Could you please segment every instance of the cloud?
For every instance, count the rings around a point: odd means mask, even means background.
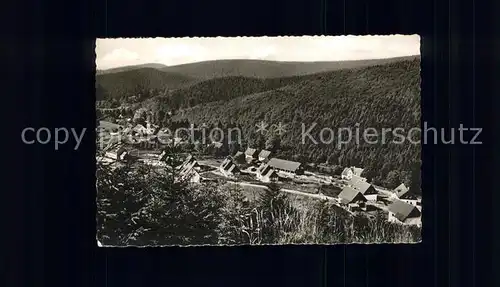
[[[168,65],[172,65],[181,64],[188,62],[204,61],[208,52],[205,48],[198,44],[191,44],[191,45],[183,43],[174,43],[162,45],[155,50],[155,61]]]
[[[103,61],[128,61],[135,60],[139,58],[139,55],[136,53],[123,48],[119,48],[112,51],[112,52],[108,54],[103,57]]]
[[[98,66],[112,66],[119,65],[121,66],[135,64],[140,58],[139,54],[128,50],[124,48],[118,48],[116,49],[115,49],[111,52],[103,56],[101,60],[97,62]]]
[[[222,37],[210,38],[160,38],[98,39],[96,47],[98,69],[111,68],[121,66],[148,63],[159,63],[167,65],[176,65],[201,61],[224,59],[257,59],[283,61],[337,61],[385,58],[415,55],[420,55],[420,37],[416,35],[389,35],[387,36],[327,36],[283,37],[244,37],[226,38]]]

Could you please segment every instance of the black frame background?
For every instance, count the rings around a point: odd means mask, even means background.
[[[247,2],[179,1],[135,2],[109,0],[84,2],[45,1],[26,4],[8,14],[2,27],[8,28],[3,45],[8,64],[3,76],[7,84],[6,96],[8,117],[5,124],[13,133],[5,139],[11,144],[4,160],[6,166],[3,207],[7,251],[6,278],[14,286],[218,286],[261,285],[289,286],[500,286],[492,283],[492,266],[494,235],[493,229],[494,182],[498,169],[498,151],[493,148],[499,121],[494,109],[500,103],[493,95],[496,88],[493,68],[499,57],[490,57],[488,52],[500,48],[493,30],[493,9],[471,1],[386,1],[382,4],[367,0],[345,1],[251,1]],[[422,36],[422,120],[436,127],[483,127],[481,146],[423,145],[422,185],[424,196],[423,243],[414,245],[287,246],[99,249],[95,241],[95,215],[94,102],[94,39],[105,37],[249,36],[375,34],[416,34]],[[68,145],[55,152],[50,145],[22,145],[19,132],[26,126],[88,128],[78,152]],[[479,15],[479,11],[492,13]]]

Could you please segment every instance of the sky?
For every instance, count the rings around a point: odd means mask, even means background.
[[[170,66],[203,61],[223,59],[256,59],[278,61],[336,61],[373,59],[420,55],[420,37],[416,35],[392,35],[388,36],[315,36],[293,37],[239,37],[227,38],[223,37],[207,38],[139,38],[96,39],[96,61],[97,69],[106,69],[124,66],[151,63],[158,63]]]

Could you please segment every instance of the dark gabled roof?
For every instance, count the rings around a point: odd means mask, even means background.
[[[271,153],[271,151],[265,150],[261,150],[261,151],[258,156],[260,158],[262,158],[267,159]]]
[[[225,169],[226,166],[230,163],[230,159],[229,158],[225,158],[223,162],[222,162],[220,167],[224,169]]]
[[[270,177],[276,175],[277,177],[277,174],[275,170],[268,164],[262,164],[258,169],[258,173],[262,176],[268,176]]]
[[[399,199],[412,200],[416,200],[418,199],[416,195],[414,194],[409,190],[405,191],[407,192],[403,192],[403,191],[397,194],[397,196]]]
[[[230,158],[227,158],[222,162],[221,167],[224,171],[233,172],[237,172],[239,171],[238,167],[234,164]]]
[[[245,155],[248,156],[254,157],[256,155],[257,151],[256,149],[251,148],[247,148],[245,152]]]
[[[262,171],[263,171],[268,167],[270,166],[267,164],[262,164],[258,167],[257,171],[258,173],[262,173]]]
[[[347,204],[356,201],[360,200],[361,201],[366,201],[366,199],[363,195],[362,193],[361,193],[357,190],[351,187],[344,187],[340,194],[338,196],[340,199],[342,203]]]
[[[393,213],[396,218],[402,222],[404,222],[407,218],[416,217],[420,216],[420,212],[416,207],[405,202],[399,200],[395,200],[390,206],[389,204],[388,210]]]
[[[376,194],[378,193],[376,189],[370,184],[367,182],[361,180],[357,180],[355,179],[350,181],[352,187],[356,189],[364,195]]]
[[[294,172],[301,166],[301,163],[297,162],[284,160],[275,158],[273,158],[267,163],[272,167],[278,169]]]

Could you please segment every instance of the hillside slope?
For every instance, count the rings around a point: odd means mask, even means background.
[[[208,61],[165,67],[160,70],[164,71],[173,72],[192,77],[206,79],[235,76],[262,78],[268,78],[287,77],[311,74],[322,72],[371,66],[381,64],[385,64],[406,59],[413,59],[420,56],[412,56],[408,57],[384,59],[353,61],[331,62],[284,62],[257,60],[226,60]]]
[[[262,138],[255,131],[255,124],[262,120],[270,124],[287,124],[287,133],[281,137],[282,154],[291,157],[297,155],[319,162],[326,160],[344,165],[361,165],[375,170],[390,169],[392,165],[396,170],[409,171],[420,160],[420,146],[406,142],[402,144],[390,143],[393,137],[389,133],[386,138],[386,143],[370,144],[363,141],[357,146],[354,141],[338,149],[336,137],[332,144],[315,144],[309,140],[302,143],[302,123],[307,131],[314,122],[317,126],[311,133],[315,139],[319,140],[319,133],[322,128],[330,128],[335,131],[339,128],[354,128],[358,123],[362,134],[364,128],[376,128],[380,134],[382,128],[403,128],[407,132],[411,128],[420,126],[420,59],[394,62],[384,65],[322,73],[296,79],[288,84],[272,87],[268,90],[198,105],[191,108],[183,109],[173,118],[178,121],[186,120],[197,125],[205,124],[221,126],[236,125],[242,128],[244,136],[250,145],[261,146],[268,137]],[[211,91],[198,90],[196,94],[201,97]]]
[[[243,96],[281,88],[291,84],[296,83],[312,78],[317,77],[314,75],[309,75],[305,76],[301,76],[281,78],[274,78],[264,79],[235,76],[211,79],[195,83],[173,91],[167,96],[151,99],[157,102],[157,105],[166,106],[171,110],[190,108],[200,104],[222,101],[226,101]]]

